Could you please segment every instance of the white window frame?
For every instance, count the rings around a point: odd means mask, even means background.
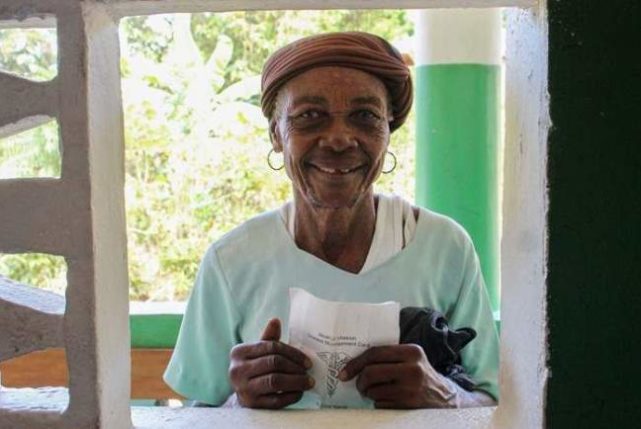
[[[325,427],[329,426],[379,428],[417,427],[452,428],[543,428],[547,373],[546,312],[547,207],[546,178],[547,135],[549,126],[547,87],[547,19],[545,2],[533,0],[92,0],[81,1],[86,48],[87,76],[76,76],[87,81],[86,136],[89,141],[90,187],[81,197],[91,199],[93,309],[90,314],[95,325],[95,371],[100,425],[104,427],[129,427],[132,420],[136,427],[231,427],[236,428]],[[172,409],[159,407],[125,409],[129,386],[124,385],[130,378],[128,337],[124,336],[128,314],[126,298],[127,272],[123,192],[124,176],[120,162],[123,155],[122,108],[118,70],[117,21],[122,17],[133,15],[184,12],[217,12],[237,10],[418,8],[453,8],[509,7],[506,41],[506,145],[504,165],[503,232],[501,247],[501,291],[500,402],[497,407],[456,410],[385,411],[325,410],[304,412],[203,408]],[[50,13],[59,13],[71,1],[51,0]],[[78,304],[73,303],[69,324],[78,324]],[[82,42],[59,39],[59,46]],[[38,0],[26,0],[36,11]],[[60,250],[62,254],[73,254],[72,247]],[[58,25],[65,25],[65,20],[58,14]],[[0,0],[12,5],[18,0]]]

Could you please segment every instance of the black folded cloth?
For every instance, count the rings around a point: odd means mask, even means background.
[[[444,315],[438,311],[424,307],[404,307],[400,313],[400,344],[410,343],[420,345],[423,349],[429,362],[438,372],[454,381],[465,390],[470,391],[474,390],[476,384],[461,364],[460,351],[471,341],[476,337],[476,330],[466,327],[455,330],[451,330]]]

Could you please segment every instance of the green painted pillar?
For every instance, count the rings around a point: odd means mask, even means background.
[[[416,115],[417,121],[416,196],[417,204],[454,218],[470,233],[478,254],[493,309],[498,315],[500,291],[500,255],[499,250],[500,236],[499,183],[501,91],[501,61],[502,49],[500,8],[477,10],[428,10],[418,12],[416,24],[417,41],[416,58]]]

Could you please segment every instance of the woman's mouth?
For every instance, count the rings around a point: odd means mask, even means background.
[[[352,173],[362,168],[362,164],[354,167],[339,168],[319,166],[314,164],[308,164],[312,167],[324,173],[334,175],[344,175]]]

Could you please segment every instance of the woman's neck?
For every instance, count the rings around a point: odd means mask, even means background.
[[[376,203],[372,190],[352,207],[335,209],[317,207],[310,204],[302,197],[295,195],[294,201],[295,211],[295,242],[299,248],[341,269],[354,273],[358,273],[365,263],[371,244],[375,228],[376,214]]]

